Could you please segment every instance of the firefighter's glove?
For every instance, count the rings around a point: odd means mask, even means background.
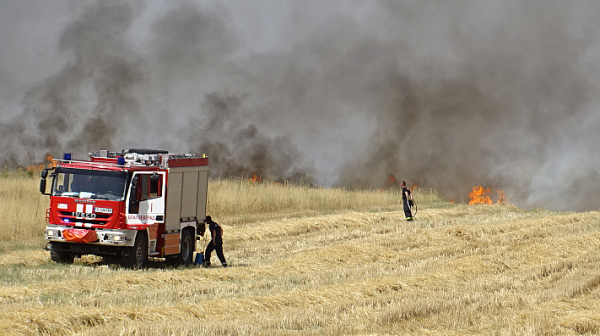
[[[414,206],[414,201],[413,200],[409,200],[409,204],[411,207]]]

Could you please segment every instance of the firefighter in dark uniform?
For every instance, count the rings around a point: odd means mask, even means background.
[[[407,221],[411,221],[413,220],[411,208],[412,198],[411,190],[406,187],[406,182],[402,180],[401,184],[402,190],[402,195],[403,207],[404,211]]]
[[[211,264],[210,260],[213,249],[215,251],[223,267],[227,267],[228,266],[223,253],[222,242],[222,229],[219,224],[213,221],[212,220],[211,216],[206,216],[206,221],[209,225],[209,230],[211,233],[211,240],[206,249],[204,254],[205,258],[204,267],[209,267]]]

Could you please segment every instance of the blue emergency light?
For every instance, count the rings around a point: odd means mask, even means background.
[[[120,165],[125,165],[125,158],[121,156],[120,155],[117,159],[117,164]]]
[[[70,153],[64,153],[63,155],[63,159],[66,161],[70,161],[72,157],[72,154]]]

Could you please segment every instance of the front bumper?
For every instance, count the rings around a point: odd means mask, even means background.
[[[122,247],[129,246],[133,246],[136,232],[131,230],[100,229],[96,229],[97,241],[84,244],[85,246],[90,244],[94,245],[117,246]],[[48,242],[71,243],[64,238],[63,234],[63,230],[74,228],[69,226],[55,225],[47,225],[45,232],[45,237]]]

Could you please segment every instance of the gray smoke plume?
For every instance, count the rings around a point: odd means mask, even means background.
[[[23,152],[32,153],[38,156],[44,152],[56,153],[67,152],[84,153],[89,150],[89,146],[111,148],[121,125],[129,118],[135,117],[139,111],[139,104],[133,91],[136,84],[143,80],[135,52],[128,47],[124,36],[134,17],[134,11],[130,6],[115,2],[103,1],[92,5],[84,10],[78,18],[68,23],[58,39],[58,50],[67,60],[60,70],[25,92],[22,97],[22,113],[3,126],[3,144],[8,147],[7,154],[21,153],[19,160],[23,161]],[[7,163],[13,165],[18,160],[10,159]]]
[[[595,149],[600,121],[598,92],[600,45],[600,24],[595,16],[600,7],[596,2],[462,1],[427,2],[417,1],[310,1],[296,2],[232,0],[224,3],[207,1],[81,1],[55,0],[41,4],[26,1],[0,3],[0,152],[5,166],[27,165],[48,153],[74,152],[80,155],[103,148],[114,150],[131,147],[157,147],[209,155],[214,176],[262,175],[265,179],[310,179],[321,184],[360,188],[383,188],[389,173],[411,184],[438,190],[445,198],[466,202],[472,187],[480,184],[488,188],[504,190],[508,201],[522,207],[541,207],[562,210],[590,210],[600,206],[594,195],[600,184],[600,168]]]

